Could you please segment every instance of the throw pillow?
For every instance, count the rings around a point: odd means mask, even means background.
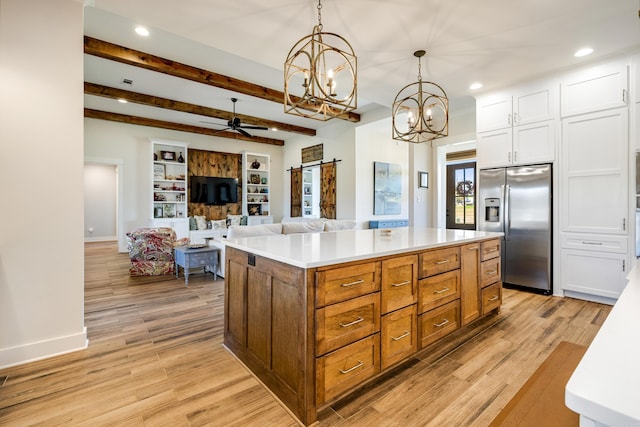
[[[212,220],[210,222],[213,230],[226,229],[226,220]]]
[[[242,215],[227,215],[227,226],[237,226],[241,225],[241,223]]]
[[[193,217],[189,217],[189,230],[197,230],[197,226],[196,219]]]
[[[200,216],[196,215],[195,217],[194,215],[197,225],[197,229],[200,230],[206,230],[207,228],[207,224],[206,217],[204,216]]]

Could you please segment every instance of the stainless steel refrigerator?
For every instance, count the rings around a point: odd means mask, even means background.
[[[478,230],[504,232],[502,244],[502,279],[504,283],[534,290],[538,290],[545,294],[550,294],[552,290],[551,270],[552,266],[552,169],[550,164],[480,170],[479,174],[478,193]]]

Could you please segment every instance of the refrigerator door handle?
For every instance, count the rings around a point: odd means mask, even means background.
[[[502,185],[503,196],[504,204],[504,226],[505,240],[508,240],[510,231],[511,224],[510,205],[510,185]]]

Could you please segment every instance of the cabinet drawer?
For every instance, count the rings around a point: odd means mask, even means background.
[[[502,282],[499,282],[482,289],[481,293],[482,303],[482,316],[497,308],[499,308],[502,302]]]
[[[419,277],[422,278],[457,269],[460,267],[460,251],[459,247],[455,247],[425,252],[419,255],[420,259],[420,266]]]
[[[493,283],[501,280],[501,258],[494,258],[487,261],[481,262],[480,277],[481,287],[485,287]]]
[[[412,305],[385,315],[382,317],[381,334],[381,361],[382,369],[386,369],[394,364],[403,360],[417,351],[417,317],[416,304]]]
[[[380,331],[380,293],[377,292],[316,310],[316,355],[321,355]]]
[[[455,270],[424,279],[419,280],[419,292],[418,313],[422,313],[444,304],[452,301],[460,297],[460,270]]]
[[[420,348],[425,347],[458,328],[460,323],[460,303],[458,299],[449,303],[423,314],[419,316],[419,326]]]
[[[485,261],[489,259],[498,258],[501,254],[501,246],[500,239],[496,239],[488,241],[481,243],[480,250],[481,261]]]
[[[206,253],[201,253],[189,254],[188,259],[189,267],[195,267],[199,266],[212,265],[217,263],[217,259],[214,260],[214,256],[217,258],[217,252],[204,252]]]
[[[418,295],[417,277],[418,263],[418,255],[393,258],[382,262],[381,305],[382,313],[387,313],[412,304],[416,303]]]
[[[380,372],[380,334],[376,334],[321,357],[316,360],[316,390],[317,404],[319,405],[328,401],[342,393],[356,386]]]
[[[380,262],[371,262],[367,263],[316,272],[317,288],[316,307],[320,307],[377,291],[380,289]]]

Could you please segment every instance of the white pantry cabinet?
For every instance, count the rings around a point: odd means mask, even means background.
[[[565,291],[606,298],[607,300],[595,298],[601,302],[615,302],[626,285],[626,276],[628,272],[626,254],[596,251],[566,249],[562,248],[561,263],[562,267],[561,280]]]
[[[484,168],[550,162],[555,160],[555,119],[558,111],[557,88],[552,82],[545,82],[518,88],[512,91],[497,93],[479,97],[476,104],[477,157],[478,167]]]
[[[628,111],[626,107],[562,119],[562,147],[560,200],[561,224],[561,231],[568,232],[627,234],[629,225],[628,218],[629,195],[628,180]]]

